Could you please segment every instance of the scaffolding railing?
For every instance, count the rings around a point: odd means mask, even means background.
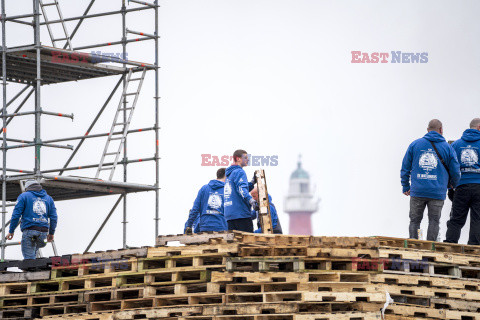
[[[158,0],[147,2],[135,0],[127,1],[132,7],[127,8],[126,0],[121,0],[121,6],[119,10],[91,13],[95,0],[85,0],[86,7],[81,16],[65,17],[61,10],[62,0],[32,0],[33,12],[17,15],[8,16],[5,0],[0,0],[1,8],[1,47],[2,107],[0,116],[2,123],[2,142],[1,149],[3,161],[1,170],[2,188],[1,260],[5,260],[5,248],[19,243],[5,241],[5,230],[10,222],[7,218],[7,207],[14,207],[16,195],[20,192],[18,186],[21,181],[32,178],[45,183],[52,197],[60,199],[74,199],[115,194],[120,195],[93,238],[86,247],[88,251],[121,201],[123,204],[122,230],[123,234],[123,247],[127,248],[127,194],[134,192],[151,191],[155,192],[155,202],[154,217],[156,238],[159,231],[159,132],[158,31]],[[73,115],[43,110],[40,97],[42,85],[82,80],[107,76],[119,76],[118,81],[88,127],[84,136],[63,137],[42,141],[41,134],[42,115],[73,119]],[[122,39],[110,42],[73,46],[75,36],[85,20],[105,17],[119,14],[122,19]],[[154,88],[154,122],[152,127],[136,129],[129,127],[135,106],[146,72],[154,72],[153,84]],[[121,141],[113,161],[107,161],[104,156],[108,153],[106,147],[99,163],[73,167],[71,163],[79,153],[85,140],[107,137],[107,145],[113,140]],[[121,85],[125,94],[129,83],[133,80],[133,73],[142,73],[137,78],[140,84],[135,93],[135,103],[129,107],[127,100],[123,94],[117,112],[114,123],[109,132],[91,134],[96,124],[117,91]],[[152,131],[155,136],[155,150],[153,156],[136,159],[128,159],[127,149],[128,135]],[[128,164],[153,161],[155,165],[155,181],[153,185],[145,185],[135,184],[128,181]],[[29,115],[33,116],[35,133],[32,142],[7,136],[7,130],[14,118]],[[11,23],[24,25],[33,28],[33,45],[29,44],[19,47],[7,47],[7,25]],[[42,147],[59,148],[73,150],[62,167],[54,169],[42,169],[40,154]],[[151,55],[154,61],[150,63],[140,62],[125,59],[127,44],[153,40],[154,49]],[[154,13],[154,33],[137,31],[127,28],[127,13],[149,11]],[[29,147],[34,148],[32,159],[35,165],[32,169],[8,168],[8,152]],[[96,168],[98,173],[105,166],[113,168],[108,180],[102,181],[95,177],[65,177],[63,173],[79,170]],[[115,45],[122,46],[123,58],[107,57],[93,53],[79,52],[82,50]],[[42,46],[40,30],[44,27],[48,33],[53,47]],[[117,165],[123,166],[123,181],[112,181],[113,171]],[[22,83],[26,85],[19,91],[13,94],[7,90],[7,82]],[[34,96],[34,110],[21,110],[32,95]],[[6,108],[19,101],[14,111],[10,112]],[[106,65],[105,62],[115,62],[122,67]],[[80,191],[71,193],[72,185],[78,187]],[[67,23],[76,24],[70,33]],[[49,7],[53,9],[54,17],[47,12]],[[69,59],[69,63],[61,63],[65,58]],[[60,60],[56,63],[51,59],[56,57]],[[8,101],[7,94],[13,96]],[[144,87],[149,85],[145,79]],[[68,142],[75,144],[61,144]]]

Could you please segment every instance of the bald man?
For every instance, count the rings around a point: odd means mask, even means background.
[[[432,241],[437,241],[440,219],[449,181],[452,186],[456,187],[460,178],[460,169],[455,152],[443,137],[443,127],[441,121],[434,119],[429,122],[427,129],[427,134],[423,137],[412,142],[408,148],[403,160],[401,172],[401,183],[403,188],[403,192],[406,196],[410,196],[410,212],[409,237],[413,239],[418,239],[418,233],[425,209],[427,206],[429,221],[427,235],[427,240]]]
[[[447,224],[446,242],[457,243],[460,237],[461,230],[466,222],[470,210],[470,229],[468,243],[470,245],[480,245],[480,164],[479,160],[480,144],[480,118],[475,118],[470,123],[470,128],[465,130],[461,138],[453,143],[452,146],[456,153],[460,163],[461,177],[459,184],[455,191],[455,195],[453,200],[451,216]]]

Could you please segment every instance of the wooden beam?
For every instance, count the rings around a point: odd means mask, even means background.
[[[262,169],[254,171],[257,179],[258,199],[259,210],[258,219],[260,220],[260,224],[262,229],[262,233],[273,234],[272,220],[271,217],[269,200],[265,175],[265,171]]]

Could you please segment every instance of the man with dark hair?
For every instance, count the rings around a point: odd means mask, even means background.
[[[217,170],[217,180],[212,180],[201,188],[195,200],[186,223],[184,233],[188,234],[192,233],[192,226],[198,219],[198,228],[197,226],[195,232],[217,231],[223,231],[227,230],[227,224],[224,215],[224,200],[225,168],[221,168]]]
[[[226,169],[226,176],[224,192],[225,196],[225,216],[228,226],[228,230],[235,230],[249,232],[253,232],[253,225],[251,217],[251,207],[256,207],[257,203],[252,197],[249,192],[253,186],[249,186],[246,174],[242,167],[247,166],[249,161],[247,152],[244,150],[236,150],[233,155],[234,164]]]
[[[451,146],[447,143],[443,137],[443,129],[442,124],[437,118],[430,121],[427,129],[428,133],[422,138],[416,140],[410,144],[403,160],[401,172],[401,181],[403,188],[403,193],[407,196],[411,196],[410,203],[410,214],[409,237],[414,239],[418,239],[418,232],[424,213],[425,207],[428,207],[428,212],[429,222],[427,234],[427,240],[432,241],[436,241],[438,236],[440,217],[446,195],[449,178],[452,185],[456,187],[460,178],[459,164],[455,153]]]
[[[480,163],[479,159],[480,145],[480,118],[474,118],[470,124],[470,129],[465,130],[461,138],[453,143],[452,146],[456,153],[460,164],[461,178],[458,186],[455,191],[450,219],[447,223],[447,230],[445,242],[458,243],[461,231],[466,222],[466,220],[470,209],[470,228],[468,245],[480,245]]]
[[[37,250],[45,246],[45,238],[48,241],[53,241],[57,222],[57,214],[53,199],[49,196],[39,183],[35,180],[28,180],[25,184],[25,190],[18,198],[12,216],[10,225],[9,234],[6,236],[7,240],[11,240],[21,217],[21,227],[22,235],[21,248],[24,259],[36,259]]]
[[[269,193],[268,195],[270,207],[270,213],[272,222],[272,226],[274,234],[283,234],[282,228],[279,220],[275,205],[273,204],[271,195]],[[252,211],[252,220],[257,219],[257,223],[258,229],[254,231],[256,232],[254,233],[263,233],[258,215],[258,208],[253,208]],[[253,199],[254,198],[258,203],[258,189],[259,188],[255,187],[254,188],[250,193]]]

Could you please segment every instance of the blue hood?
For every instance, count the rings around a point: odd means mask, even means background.
[[[217,180],[211,180],[208,184],[208,186],[214,190],[221,189],[219,188],[224,188],[225,183],[221,181]]]
[[[241,169],[243,169],[238,165],[233,165],[229,167],[226,170],[226,175],[227,177],[231,175],[234,171]]]
[[[26,191],[29,192],[38,197],[45,197],[47,194],[45,190],[43,189],[39,191]]]
[[[468,129],[464,131],[464,132],[461,139],[462,139],[468,142],[474,142],[480,140],[480,131],[475,129]]]
[[[423,137],[426,139],[433,142],[444,142],[446,141],[444,137],[442,135],[435,131],[430,131]]]

